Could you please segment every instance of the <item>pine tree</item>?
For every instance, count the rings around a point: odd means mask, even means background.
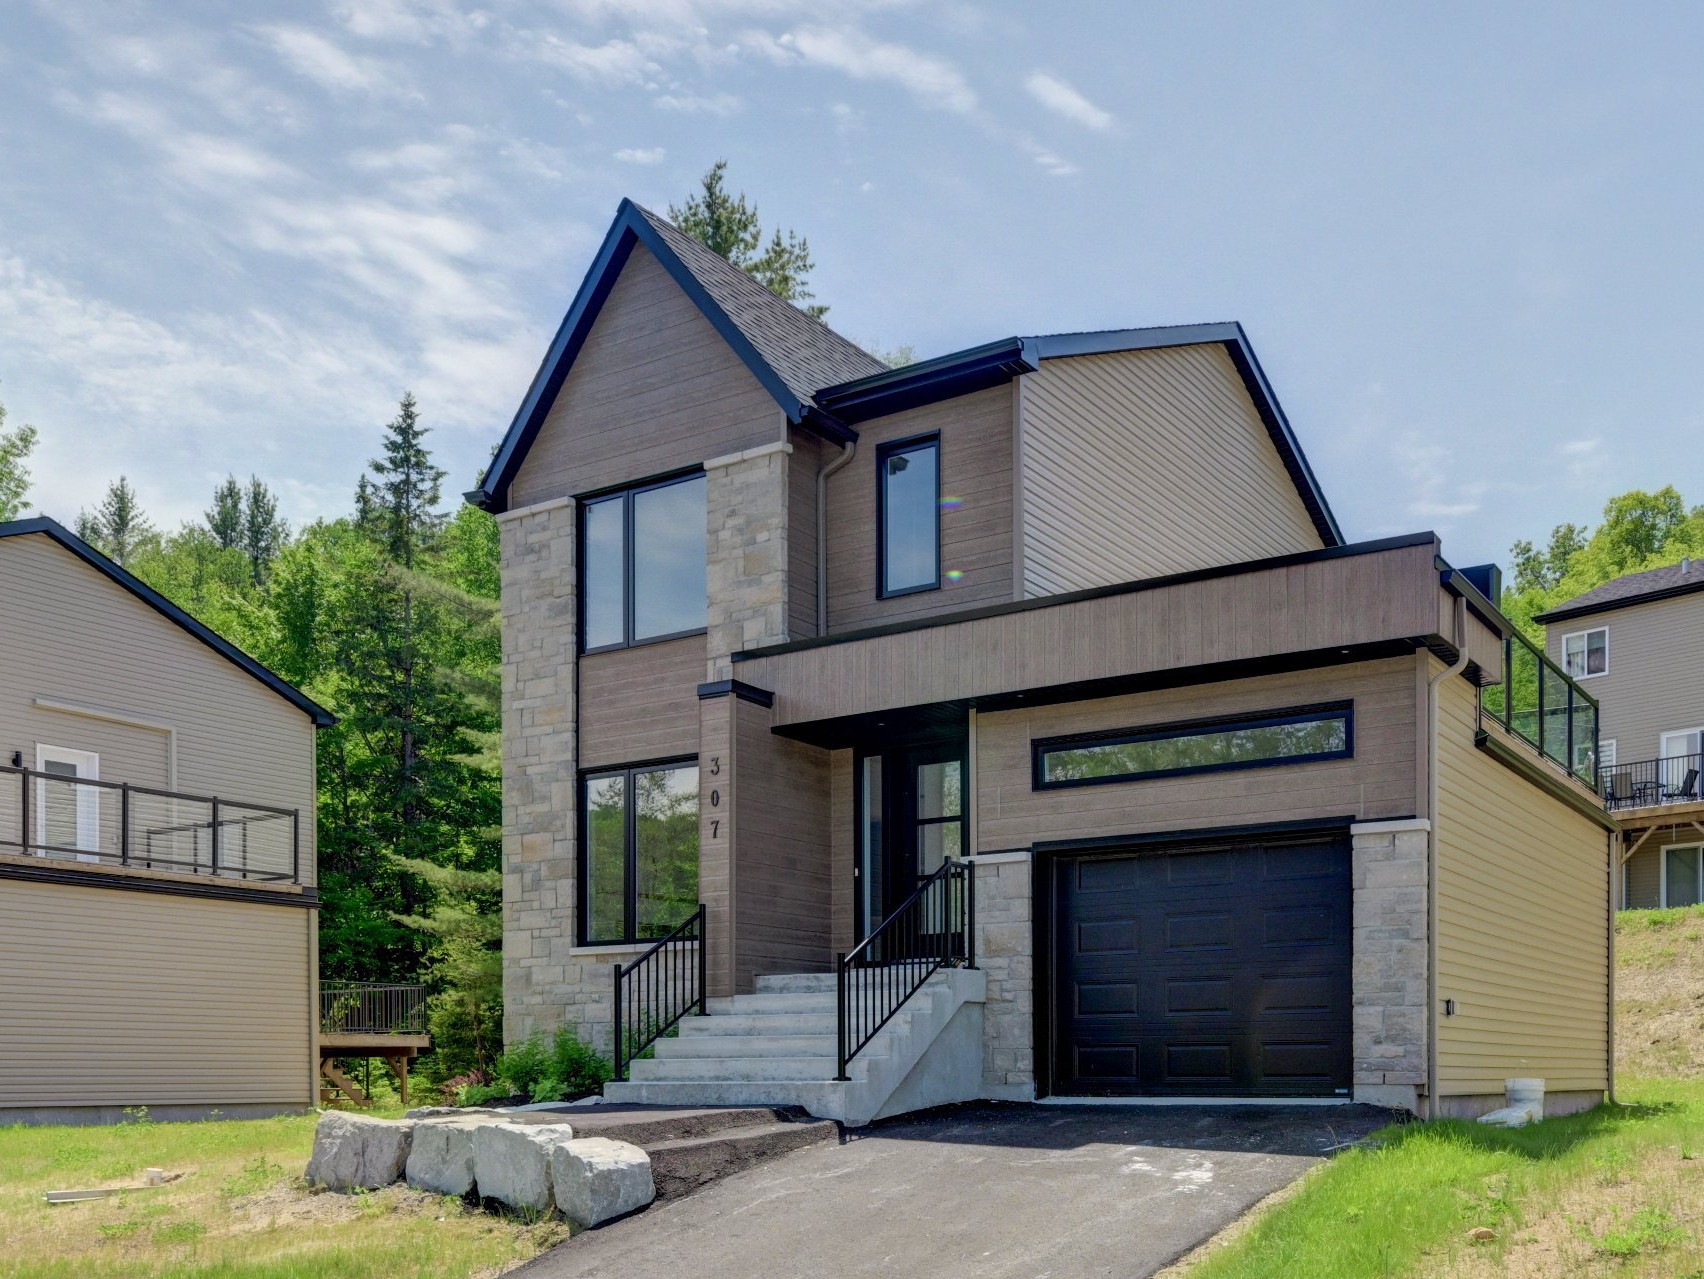
[[[378,481],[371,486],[372,517],[393,561],[411,570],[421,554],[429,549],[447,517],[436,508],[441,496],[441,483],[447,472],[433,465],[423,439],[429,432],[420,425],[416,402],[411,393],[404,393],[397,417],[387,426],[382,458],[374,459],[368,464]]]
[[[808,275],[814,267],[807,240],[790,230],[775,229],[766,245],[758,211],[742,194],[730,195],[723,184],[728,161],[717,160],[701,179],[701,190],[689,196],[684,206],[669,205],[668,217],[675,226],[752,276],[776,294],[820,320],[829,307],[807,303],[814,296],[808,285]]]
[[[37,442],[38,436],[35,427],[25,424],[8,433],[4,429],[6,414],[5,406],[0,403],[0,521],[16,519],[22,512],[24,499],[29,490],[31,475],[26,463]]]
[[[243,490],[233,474],[215,490],[212,505],[205,514],[206,526],[222,549],[233,549],[241,544],[243,532]]]
[[[271,564],[288,534],[288,526],[279,518],[277,498],[257,476],[252,476],[243,502],[240,545],[250,561],[253,581],[257,586],[262,583]]]
[[[108,488],[100,504],[93,513],[79,513],[76,528],[78,535],[95,546],[121,565],[138,549],[154,539],[154,530],[141,508],[137,495],[126,477],[122,476]]]

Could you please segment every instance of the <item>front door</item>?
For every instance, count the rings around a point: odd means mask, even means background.
[[[1669,800],[1693,798],[1697,795],[1700,765],[1704,758],[1704,728],[1662,733],[1660,740],[1659,774],[1657,780],[1660,798]]]
[[[859,854],[856,866],[859,938],[867,937],[893,910],[905,902],[946,860],[961,858],[967,850],[967,784],[966,739],[963,731],[891,747],[883,752],[864,755],[859,761]]]

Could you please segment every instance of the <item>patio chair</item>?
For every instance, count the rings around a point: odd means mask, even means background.
[[[1604,780],[1606,785],[1606,795],[1611,807],[1619,807],[1631,804],[1633,797],[1632,779],[1630,773],[1618,770],[1607,774]]]
[[[1662,793],[1664,799],[1691,799],[1697,797],[1697,786],[1701,771],[1695,766],[1687,770],[1678,787],[1671,789],[1665,788]]]

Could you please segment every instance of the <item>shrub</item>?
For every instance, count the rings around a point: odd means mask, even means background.
[[[539,1033],[505,1052],[498,1062],[495,1073],[500,1081],[515,1092],[528,1095],[535,1101],[559,1101],[601,1092],[603,1085],[614,1076],[610,1062],[581,1041],[570,1028],[563,1027],[548,1041]]]

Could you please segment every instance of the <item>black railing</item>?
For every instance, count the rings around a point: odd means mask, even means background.
[[[949,860],[923,882],[912,896],[890,913],[853,951],[837,956],[837,1080],[847,1080],[847,1066],[938,969],[952,966],[975,967],[975,920],[974,865],[965,861]]]
[[[0,772],[16,778],[16,785],[0,785],[0,852],[104,864],[269,881],[300,882],[300,818],[297,810],[6,766]]]
[[[1504,672],[1502,682],[1479,689],[1479,715],[1482,727],[1488,719],[1530,744],[1538,752],[1594,790],[1598,788],[1597,744],[1599,727],[1599,704],[1549,657],[1524,637],[1517,634],[1504,638]]]
[[[1703,800],[1704,755],[1688,754],[1656,759],[1601,766],[1602,792],[1611,810],[1694,802]]]
[[[320,1027],[323,1034],[398,1034],[421,1035],[427,1033],[426,1008],[427,987],[419,984],[377,983],[321,980],[320,985]]]
[[[691,916],[629,964],[614,964],[613,1047],[613,1076],[616,1081],[625,1080],[627,1066],[689,1013],[704,1014],[706,983],[706,907],[701,903]]]

